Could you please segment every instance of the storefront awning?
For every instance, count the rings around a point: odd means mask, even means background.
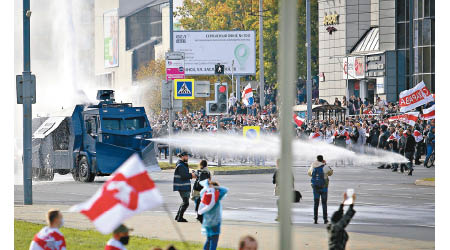
[[[377,27],[373,27],[375,28],[370,28],[366,33],[358,42],[355,47],[351,50],[351,54],[366,54],[371,53],[377,51],[379,51],[379,28]]]

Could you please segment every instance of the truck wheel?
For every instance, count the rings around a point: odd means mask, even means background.
[[[91,173],[88,162],[86,157],[83,156],[79,161],[78,166],[78,173],[79,181],[84,182],[91,182],[94,180],[95,176],[93,173]]]
[[[76,167],[71,171],[72,175],[72,176],[75,181],[79,181],[78,170],[78,168]]]

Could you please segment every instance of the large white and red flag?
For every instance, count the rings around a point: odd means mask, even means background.
[[[304,119],[301,118],[296,114],[294,112],[293,117],[294,121],[298,127],[301,127],[304,122]]]
[[[253,92],[250,82],[244,89],[242,93],[242,98],[243,102],[247,107],[253,105],[254,101],[253,96]]]
[[[413,135],[415,139],[416,142],[419,142],[423,140],[423,136],[421,132],[417,130],[414,130]]]
[[[429,102],[435,101],[430,91],[426,87],[424,82],[422,81],[414,87],[414,88],[402,91],[399,96],[399,102],[400,110],[401,112],[405,112],[411,110],[415,108],[423,105]]]
[[[423,110],[422,119],[425,120],[435,119],[435,105],[431,106],[430,108],[426,109]]]
[[[85,202],[71,207],[71,212],[80,212],[89,218],[100,232],[104,234],[109,234],[120,225],[123,221],[132,216],[143,211],[148,210],[154,207],[161,205],[163,201],[161,194],[148,174],[142,161],[138,155],[134,154],[120,166],[95,194],[95,195]]]
[[[389,122],[399,121],[407,123],[409,125],[414,126],[417,121],[418,121],[420,112],[408,112],[408,113],[400,115],[390,117],[388,120],[389,120]]]
[[[66,246],[65,239],[62,233],[56,228],[44,227],[35,235],[30,245],[30,246],[29,250],[66,250]]]
[[[213,187],[208,187],[203,194],[203,195],[201,198],[201,202],[199,205],[198,214],[201,215],[212,209],[218,201],[220,195],[220,191],[216,189]]]

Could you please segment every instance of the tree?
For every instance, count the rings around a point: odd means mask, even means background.
[[[180,25],[186,30],[255,30],[257,34],[256,39],[257,44],[256,47],[259,48],[259,0],[184,0],[183,6],[178,8],[175,15],[180,17]],[[263,26],[264,52],[264,75],[266,80],[266,84],[273,85],[277,83],[277,39],[279,34],[278,27],[279,13],[278,15],[279,0],[264,0],[263,4],[264,12],[263,10],[264,22]],[[298,46],[297,53],[298,57],[297,70],[299,76],[306,76],[306,49],[305,45],[306,37],[306,0],[298,0],[299,17],[298,22]],[[311,38],[312,76],[318,75],[318,7],[317,0],[311,0]],[[259,60],[257,60],[257,76],[251,78],[259,80]],[[257,51],[256,58],[259,58],[259,51]]]

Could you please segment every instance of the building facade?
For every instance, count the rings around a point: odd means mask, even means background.
[[[423,80],[433,93],[435,88],[434,75],[434,0],[324,0],[319,2],[319,97],[333,104],[335,96],[342,100],[343,96],[349,97],[354,95],[363,99],[367,98],[371,103],[378,96],[385,100],[394,102],[398,100],[399,93],[404,90],[410,88]],[[409,23],[414,23],[411,28]]]
[[[163,57],[165,52],[170,49],[169,40],[169,11],[168,0],[95,0],[95,73],[97,86],[105,88],[121,89],[125,89],[137,84],[136,73],[140,68],[152,60]]]

